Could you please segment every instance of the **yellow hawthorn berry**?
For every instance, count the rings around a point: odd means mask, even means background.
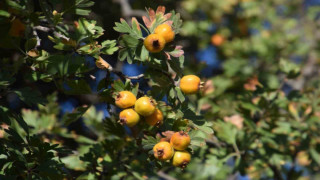
[[[145,119],[147,124],[151,126],[156,126],[154,125],[158,126],[162,124],[163,122],[163,116],[162,112],[158,109],[156,109],[153,114],[149,115],[151,116],[146,116]]]
[[[147,36],[144,41],[144,45],[149,52],[153,53],[157,53],[163,50],[164,47],[166,43],[164,38],[161,36],[157,34],[151,34]]]
[[[134,111],[134,110],[130,108],[131,109],[126,109],[120,112],[119,116],[119,120],[120,124],[125,125],[129,126],[127,127],[132,127],[138,123],[140,119],[140,118],[139,114]]]
[[[156,108],[156,102],[151,98],[144,96],[146,97],[142,97],[138,99],[135,103],[135,107],[134,107],[136,112],[143,116],[149,116],[155,112]]]
[[[185,93],[186,94],[193,94],[197,93],[200,87],[200,78],[198,76],[192,75],[186,75],[185,77],[184,75],[180,81],[180,87],[181,91]]]
[[[158,26],[157,27],[154,32],[156,34],[160,35],[165,39],[166,43],[168,43],[172,41],[173,41],[173,40],[175,36],[175,34],[170,25],[166,24],[162,24]]]
[[[174,154],[172,163],[173,163],[174,166],[183,168],[184,169],[190,161],[191,159],[191,154],[189,152],[185,151],[176,151]]]
[[[130,107],[134,105],[136,101],[136,97],[132,92],[128,91],[122,91],[118,93],[116,97],[115,102],[116,106],[123,109],[126,108]]]
[[[170,140],[170,144],[175,148],[173,149],[180,150],[184,150],[189,146],[191,141],[190,136],[186,133],[182,131],[178,132],[177,132],[172,135]]]
[[[153,147],[154,157],[157,159],[163,161],[171,159],[174,153],[174,150],[171,144],[165,141],[163,141],[158,143]]]

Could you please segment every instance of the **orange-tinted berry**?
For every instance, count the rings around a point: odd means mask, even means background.
[[[219,46],[223,44],[224,42],[224,37],[219,34],[216,34],[212,35],[211,39],[211,43],[216,46]]]
[[[137,113],[132,109],[126,109],[122,111],[121,111],[119,115],[119,120],[120,124],[124,125],[128,125],[126,126],[131,127],[135,125],[139,122],[140,118],[139,114]]]
[[[134,107],[136,112],[143,116],[149,116],[155,112],[156,108],[156,102],[152,99],[148,97],[144,96],[146,97],[142,97],[138,99],[135,103],[135,107]]]
[[[156,34],[160,35],[165,39],[166,43],[168,43],[174,40],[175,34],[170,25],[166,24],[162,24],[158,26],[157,27],[154,32]]]
[[[185,151],[176,151],[174,154],[172,163],[173,163],[174,166],[184,168],[182,169],[186,168],[187,164],[190,162],[191,158],[191,154],[189,152]]]
[[[186,133],[182,131],[178,132],[177,132],[172,135],[170,140],[170,144],[175,148],[173,149],[180,150],[184,150],[189,146],[191,141],[190,136]]]
[[[126,108],[130,107],[134,105],[136,101],[136,97],[132,92],[128,91],[122,91],[120,92],[119,92],[116,98],[115,102],[116,106],[123,109]]]
[[[144,41],[144,45],[149,52],[153,53],[157,53],[163,50],[164,47],[166,43],[164,38],[161,36],[157,34],[151,34],[147,36]]]
[[[163,122],[163,116],[162,112],[158,109],[156,109],[153,114],[149,115],[151,116],[146,116],[145,119],[147,124],[151,126],[156,126],[154,125],[158,126],[162,124]]]
[[[197,93],[200,87],[200,78],[194,75],[186,75],[185,77],[184,75],[180,81],[180,87],[181,91],[185,93],[186,94],[193,94]]]
[[[157,159],[163,161],[168,160],[172,158],[174,153],[174,150],[171,144],[165,141],[163,141],[158,143],[153,147],[154,157]]]

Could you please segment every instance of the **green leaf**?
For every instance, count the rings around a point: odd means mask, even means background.
[[[118,92],[125,90],[125,85],[121,80],[117,80],[116,82],[115,80],[112,87]]]
[[[13,91],[19,96],[19,98],[23,101],[28,105],[30,106],[39,104],[43,104],[47,101],[43,98],[42,99],[40,92],[34,89],[28,88],[30,87],[27,87]]]
[[[236,141],[237,130],[235,126],[230,123],[226,123],[221,121],[219,121],[215,123],[213,127],[217,133],[216,133],[218,137],[230,144],[234,144]]]
[[[112,40],[107,40],[101,43],[102,47],[101,53],[111,55],[116,51],[118,50],[118,47],[116,47],[116,41],[114,40],[110,41]]]
[[[155,138],[151,136],[146,136],[146,137],[142,139],[142,143],[143,149],[148,150],[152,149],[154,145],[158,143],[158,140]]]
[[[85,106],[87,107],[78,107],[75,109],[74,109],[72,113],[66,113],[63,117],[62,119],[64,123],[66,126],[77,120],[82,117],[85,112],[91,107],[89,106]]]
[[[133,61],[135,56],[134,55],[134,49],[128,48],[124,48],[120,50],[119,53],[119,60],[121,61],[128,60],[126,61],[130,64],[132,64]]]
[[[16,2],[12,0],[7,0],[6,3],[11,7],[15,9],[23,11],[21,10],[23,10],[23,6],[22,6]]]
[[[132,18],[132,29],[124,19],[120,19],[120,23],[116,22],[115,25],[114,30],[121,33],[128,33],[132,38],[139,39],[143,38],[142,35],[142,34],[138,21],[137,22],[136,18]]]
[[[313,160],[315,160],[315,161],[319,166],[320,164],[320,155],[317,151],[316,149],[312,148],[310,150],[311,158],[312,156]]]
[[[133,87],[131,92],[136,96],[137,96],[139,89],[139,83],[136,83]]]
[[[300,73],[300,67],[296,64],[287,60],[283,59],[280,59],[279,67],[282,72],[286,73],[287,77],[293,79],[291,78],[296,78]]]
[[[79,80],[70,80],[66,82],[67,86],[69,86],[65,89],[65,93],[68,94],[76,95],[85,94],[90,94],[92,92],[90,87],[88,83],[85,80],[81,79]]]
[[[103,126],[105,130],[105,132],[109,135],[115,136],[122,137],[126,134],[125,133],[123,126],[119,123],[117,121],[113,115],[111,118],[107,118],[104,120],[103,121]]]
[[[171,11],[172,15],[170,19],[171,20],[173,21],[172,27],[175,33],[178,34],[180,31],[180,29],[182,25],[182,21],[180,17],[180,14],[178,13],[173,12],[175,11]]]
[[[92,7],[94,5],[94,1],[88,0],[73,0],[71,1],[66,1],[65,4],[66,9],[65,12],[70,12],[74,13],[78,15],[87,16],[91,12],[90,7]]]
[[[0,16],[9,17],[10,17],[10,13],[6,11],[2,10],[0,10]]]
[[[185,97],[182,92],[180,88],[179,87],[175,87],[175,89],[177,93],[178,99],[181,101],[179,102],[184,102],[185,101]]]
[[[121,46],[123,47],[136,48],[140,42],[139,40],[129,35],[125,35],[127,34],[123,35],[122,35],[119,40],[120,47]]]
[[[11,140],[20,144],[24,144],[25,143],[23,139],[14,129],[10,128],[9,129],[5,129],[5,132],[9,134],[11,136]]]
[[[27,40],[25,44],[25,51],[28,51],[35,48],[37,44],[37,39],[35,38],[31,38]]]
[[[79,56],[75,56],[67,55],[68,56],[62,55],[52,55],[47,59],[48,63],[47,70],[48,68],[48,73],[53,75],[57,74],[59,77],[63,77],[74,73],[81,73],[86,72],[89,70],[87,66],[85,66],[85,61],[84,57]]]

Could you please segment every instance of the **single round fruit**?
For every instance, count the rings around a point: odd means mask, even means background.
[[[153,53],[157,53],[163,50],[164,47],[166,43],[165,39],[161,36],[157,34],[151,34],[147,36],[144,41],[144,45],[149,52]]]
[[[194,75],[186,75],[185,77],[184,75],[180,81],[180,87],[181,91],[185,93],[186,94],[193,94],[197,93],[200,87],[200,78]]]
[[[153,114],[152,114],[149,116],[145,117],[146,123],[151,126],[156,126],[154,125],[158,126],[162,124],[163,122],[163,116],[162,112],[158,109],[156,109]]]
[[[128,91],[121,91],[121,93],[120,91],[116,97],[115,103],[117,107],[122,108],[122,109],[130,107],[134,105],[136,101],[136,97],[132,92]]]
[[[145,96],[146,97],[142,97],[138,99],[135,103],[135,107],[134,107],[136,112],[143,116],[149,116],[154,113],[156,108],[156,104],[154,100],[150,98]]]
[[[184,169],[190,161],[191,160],[191,156],[189,152],[185,151],[176,151],[174,154],[172,163],[173,163],[174,166],[183,168]]]
[[[162,24],[158,26],[157,27],[154,32],[156,34],[160,35],[165,39],[166,43],[168,43],[172,41],[173,41],[173,40],[175,36],[175,34],[170,25],[166,24]]]
[[[177,132],[172,135],[170,140],[170,144],[175,148],[173,149],[180,150],[185,150],[190,144],[190,136],[186,133],[182,131],[178,132]]]
[[[132,127],[138,123],[140,119],[140,117],[138,113],[137,113],[132,109],[126,109],[122,111],[121,111],[119,115],[119,120],[120,124],[125,125],[129,126],[127,127]]]
[[[171,144],[165,141],[157,143],[153,148],[154,156],[154,157],[159,160],[163,161],[168,160],[172,158],[174,153],[174,150]]]
[[[224,37],[219,34],[214,34],[216,35],[212,35],[211,39],[211,43],[216,46],[219,46],[223,44],[224,42]]]

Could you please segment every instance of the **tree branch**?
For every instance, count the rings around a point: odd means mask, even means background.
[[[166,180],[178,180],[176,178],[172,177],[165,173],[161,170],[157,172],[157,175]]]
[[[140,17],[146,15],[146,12],[142,10],[133,10],[131,6],[130,5],[128,0],[113,0],[113,2],[119,3],[121,7],[122,15],[127,19],[125,20],[129,20],[130,17],[134,16],[138,16]]]
[[[50,32],[52,31],[54,35],[54,36],[67,40],[69,40],[69,38],[55,31],[54,28],[50,28],[42,26],[37,26],[33,27],[36,31],[37,30],[44,32]]]

